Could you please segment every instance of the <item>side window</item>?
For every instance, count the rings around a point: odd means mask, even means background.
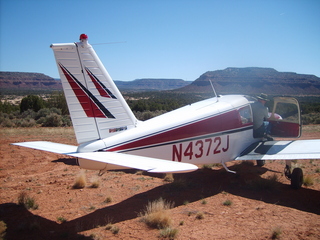
[[[249,105],[244,107],[238,110],[239,112],[240,117],[242,125],[243,124],[253,123],[252,122],[252,114],[250,106]]]

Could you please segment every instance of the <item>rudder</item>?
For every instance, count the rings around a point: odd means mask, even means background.
[[[137,120],[120,92],[106,70],[92,47],[87,41],[87,36],[83,33],[80,37],[80,42],[61,44],[52,44],[51,47],[53,49],[64,91],[74,128],[77,140],[79,144],[109,137],[136,126]]]

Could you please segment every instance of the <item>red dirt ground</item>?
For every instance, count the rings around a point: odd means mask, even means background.
[[[305,175],[311,176],[314,185],[296,190],[291,189],[290,183],[283,174],[284,163],[280,161],[268,162],[261,168],[249,163],[232,162],[227,164],[230,168],[238,171],[237,175],[226,172],[223,168],[201,169],[192,173],[175,175],[176,184],[163,181],[163,175],[140,173],[135,170],[129,171],[110,171],[97,178],[97,171],[84,171],[87,181],[85,189],[71,189],[80,170],[75,164],[75,159],[55,154],[9,145],[14,142],[40,140],[44,140],[76,145],[73,128],[27,128],[25,129],[0,129],[0,191],[1,195],[0,206],[0,220],[7,224],[5,239],[159,239],[160,230],[150,228],[143,223],[138,216],[148,202],[161,197],[175,204],[170,211],[173,221],[172,228],[178,229],[177,239],[271,239],[275,229],[279,229],[281,239],[320,239],[320,160],[299,160],[295,165],[302,167]],[[25,191],[39,205],[37,210],[28,210],[18,204],[18,195]],[[303,139],[320,138],[320,125],[304,127]],[[115,234],[105,228],[108,223],[112,223],[120,229],[119,233]],[[89,187],[98,179],[100,184],[98,188]],[[203,212],[203,219],[196,219],[197,212]],[[231,205],[226,207],[223,203],[230,199]],[[276,182],[267,179],[274,176],[278,177]],[[107,198],[112,199],[109,203],[104,202]]]

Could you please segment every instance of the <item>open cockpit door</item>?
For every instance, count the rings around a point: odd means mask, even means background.
[[[268,120],[270,125],[270,135],[274,137],[281,137],[296,138],[300,137],[301,133],[301,124],[300,107],[298,102],[295,98],[287,97],[275,97],[274,102],[273,109]]]

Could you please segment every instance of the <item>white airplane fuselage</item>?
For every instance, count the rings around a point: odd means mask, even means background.
[[[136,128],[129,129],[111,137],[79,145],[78,152],[107,151],[127,153],[134,155],[149,157],[154,157],[167,160],[190,163],[198,165],[216,163],[221,163],[234,160],[242,152],[253,143],[262,140],[253,138],[253,133],[252,114],[249,100],[245,97],[240,95],[227,95],[204,100],[178,109],[156,117],[143,122],[139,122]]]

